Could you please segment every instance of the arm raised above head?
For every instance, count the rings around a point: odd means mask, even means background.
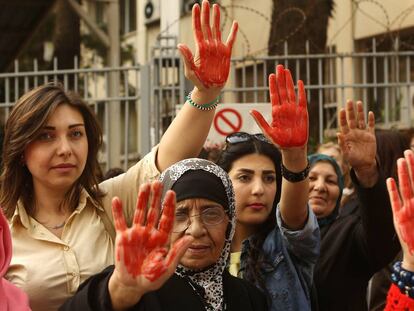
[[[203,0],[201,10],[199,4],[194,4],[192,12],[192,25],[196,46],[196,50],[194,55],[186,45],[182,44],[177,45],[184,63],[185,76],[195,85],[189,99],[173,121],[161,139],[157,156],[157,167],[161,171],[176,162],[185,158],[196,157],[199,153],[207,137],[214,116],[216,104],[219,95],[229,76],[231,54],[238,28],[238,23],[234,21],[226,43],[222,42],[220,28],[220,10],[217,4],[213,4],[213,23],[210,27],[210,6],[208,0]]]
[[[400,310],[414,310],[414,231],[412,230],[414,223],[414,155],[410,149],[404,152],[405,159],[402,158],[397,161],[399,185],[399,190],[393,178],[387,178],[387,186],[392,208],[394,225],[400,242],[403,253],[403,261],[394,264],[391,278],[393,282],[388,293],[385,311]]]
[[[258,111],[253,110],[251,113],[258,125],[262,130],[266,137],[281,150],[283,167],[282,168],[282,190],[280,202],[280,206],[281,216],[285,225],[290,229],[301,229],[304,225],[308,216],[308,210],[307,206],[309,186],[309,182],[307,176],[308,171],[307,152],[308,130],[308,119],[307,102],[305,90],[303,83],[300,79],[297,84],[298,88],[298,96],[296,97],[293,81],[290,71],[279,64],[276,68],[276,74],[269,75],[269,87],[272,109],[272,121],[270,125]]]
[[[366,125],[362,101],[356,102],[356,113],[353,101],[348,100],[346,104],[346,109],[339,110],[338,121],[340,131],[337,135],[338,139],[338,143],[341,148],[344,158],[350,165],[354,171],[360,185],[367,188],[375,185],[378,180],[379,174],[377,167],[376,157],[375,119],[374,113],[370,111],[368,114],[368,123]]]

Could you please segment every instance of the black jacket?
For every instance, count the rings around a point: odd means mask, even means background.
[[[366,292],[368,282],[372,275],[390,262],[399,250],[399,242],[394,230],[392,212],[384,177],[380,174],[377,184],[371,188],[363,188],[359,186],[355,174],[351,170],[351,175],[358,195],[359,203],[341,211],[340,216],[331,224],[321,229],[321,247],[320,258],[316,265],[314,277],[320,311],[367,311]]]
[[[205,310],[202,301],[186,280],[174,274],[160,289],[146,294],[142,298],[138,304],[128,310],[136,311],[164,311],[169,310],[192,311]],[[112,310],[108,288],[108,283],[115,266],[110,266],[98,274],[85,281],[74,296],[66,301],[64,305],[58,310],[62,311],[77,310],[87,311],[92,310],[100,311]],[[232,276],[226,271],[224,272],[223,279],[225,310],[234,311],[251,311],[255,310],[260,311],[267,311],[266,299],[264,295],[255,287],[246,281]]]

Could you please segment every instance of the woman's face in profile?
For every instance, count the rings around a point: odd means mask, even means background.
[[[206,199],[198,198],[182,200],[177,203],[173,228],[173,232],[171,236],[171,244],[184,235],[191,235],[194,240],[181,259],[180,264],[190,269],[197,270],[205,268],[217,262],[222,252],[224,246],[229,219],[222,206],[216,202]]]
[[[338,177],[332,165],[328,162],[320,161],[313,165],[309,174],[309,204],[317,218],[329,216],[335,208],[340,192],[338,184]]]

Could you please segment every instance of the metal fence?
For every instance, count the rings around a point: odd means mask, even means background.
[[[268,86],[268,75],[275,70],[275,66],[281,63],[291,70],[294,80],[300,79],[304,81],[307,92],[311,124],[314,129],[311,139],[314,143],[322,142],[326,136],[334,136],[337,129],[337,114],[338,108],[343,107],[347,99],[362,100],[366,113],[370,110],[375,113],[377,128],[407,128],[412,126],[413,113],[412,109],[414,94],[413,78],[414,74],[414,51],[402,51],[380,52],[376,51],[376,41],[372,40],[372,52],[338,53],[331,51],[324,54],[317,54],[287,55],[269,56],[233,58],[229,81],[223,91],[222,103],[269,103]],[[191,86],[183,82],[183,71],[174,44],[169,45],[164,43],[153,48],[153,67],[152,91],[156,133],[154,137],[158,139],[176,113],[175,105],[184,102],[184,94],[190,90]],[[172,38],[162,38],[168,41]]]
[[[111,167],[122,167],[126,169],[130,162],[136,162],[139,156],[139,107],[141,96],[146,94],[140,90],[142,84],[141,65],[115,68],[78,68],[76,60],[74,69],[58,70],[56,61],[53,70],[37,70],[37,63],[33,62],[34,71],[19,71],[19,65],[16,61],[14,73],[0,73],[0,124],[4,124],[12,107],[19,97],[29,90],[39,85],[52,82],[60,82],[66,89],[73,90],[79,93],[87,103],[91,105],[97,116],[103,130],[103,139],[104,143],[99,158],[105,171]]]
[[[317,137],[313,137],[313,141],[322,142],[325,136],[329,136],[336,132],[337,126],[337,110],[345,105],[347,99],[362,100],[366,111],[370,110],[375,113],[377,126],[383,128],[407,128],[412,126],[412,109],[414,93],[413,77],[414,73],[414,51],[375,52],[347,53],[308,54],[300,55],[282,55],[271,57],[233,59],[232,66],[234,79],[233,84],[228,86],[224,92],[232,94],[231,98],[234,102],[247,103],[269,102],[267,82],[268,76],[274,69],[277,64],[283,64],[291,70],[294,80],[303,79],[307,91],[309,112],[311,121],[317,122]]]
[[[20,72],[16,63],[14,72],[0,74],[0,122],[4,123],[13,104],[24,92],[37,85],[51,81],[60,80],[66,88],[76,90],[94,108],[103,128],[105,145],[101,153],[101,162],[105,168],[120,166],[126,168],[137,160],[140,154],[145,154],[159,139],[175,115],[177,106],[184,102],[184,95],[193,87],[184,79],[183,66],[176,48],[176,39],[172,37],[160,37],[158,44],[152,50],[152,58],[148,64],[116,68],[78,68],[75,61],[75,68],[68,70],[57,70],[56,64],[53,70],[38,70],[35,62],[31,72]],[[311,138],[312,142],[322,142],[325,136],[336,132],[336,121],[337,109],[345,104],[346,99],[361,99],[365,106],[365,111],[371,110],[375,112],[377,125],[383,128],[407,128],[412,126],[412,108],[414,92],[413,78],[414,72],[414,51],[376,52],[374,44],[374,51],[368,52],[341,54],[332,52],[324,54],[282,55],[266,57],[233,58],[229,81],[223,91],[222,103],[269,103],[267,82],[269,73],[274,72],[275,65],[281,63],[291,70],[295,80],[302,79],[307,90],[308,102],[311,120],[316,130]]]

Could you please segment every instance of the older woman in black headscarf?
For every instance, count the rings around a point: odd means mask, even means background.
[[[369,280],[373,274],[387,264],[396,254],[398,250],[398,244],[393,227],[390,203],[386,190],[385,180],[381,163],[376,156],[375,118],[372,112],[368,112],[368,122],[365,121],[365,115],[362,102],[358,102],[355,108],[353,101],[348,101],[345,109],[340,109],[338,122],[340,129],[338,136],[338,141],[345,159],[352,167],[350,175],[358,198],[358,204],[338,211],[340,196],[342,189],[342,175],[339,168],[334,159],[320,155],[309,156],[311,167],[309,175],[309,204],[318,219],[321,230],[321,243],[320,256],[314,271],[314,283],[317,293],[319,311],[368,311],[367,300],[367,288]]]
[[[210,161],[199,159],[188,159],[179,162],[167,169],[160,178],[162,183],[148,184],[140,188],[133,227],[128,228],[123,217],[121,203],[116,197],[113,201],[113,212],[117,231],[116,246],[116,263],[84,283],[74,297],[67,301],[61,310],[198,310],[267,310],[265,296],[257,289],[245,281],[230,275],[226,268],[229,258],[231,240],[234,233],[235,221],[234,192],[229,177],[222,169]],[[158,214],[161,197],[163,197],[162,215]],[[151,199],[149,210],[145,208]],[[177,203],[175,208],[175,194]]]
[[[341,169],[335,159],[329,156],[322,154],[311,154],[308,158],[311,169],[310,172],[310,176],[309,203],[317,217],[318,222],[321,232],[331,225],[338,216],[341,202],[342,192],[344,188],[344,179]]]

